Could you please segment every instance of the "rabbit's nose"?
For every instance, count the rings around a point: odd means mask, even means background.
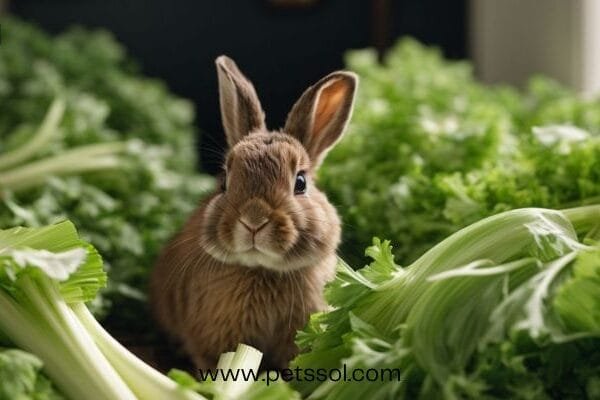
[[[272,209],[267,202],[259,198],[252,198],[245,203],[239,210],[239,218],[240,224],[246,228],[251,233],[255,234],[269,223],[272,212]]]
[[[254,234],[255,234],[263,228],[269,223],[269,219],[265,218],[262,219],[257,221],[251,221],[248,219],[244,217],[240,217],[239,221],[248,231]]]

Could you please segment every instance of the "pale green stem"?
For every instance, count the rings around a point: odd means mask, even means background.
[[[65,108],[65,103],[62,99],[58,98],[53,101],[46,114],[42,123],[32,138],[23,145],[15,149],[0,156],[0,170],[7,168],[25,161],[33,156],[48,143],[58,132],[58,128],[63,116]]]
[[[44,183],[49,177],[53,176],[116,168],[122,165],[124,161],[117,155],[125,149],[125,143],[104,143],[106,144],[92,145],[76,148],[59,155],[32,162],[20,167],[0,173],[0,191],[8,190],[15,191],[26,189]]]
[[[88,391],[99,394],[99,398],[121,400],[136,400],[135,396],[127,386],[98,348],[61,297],[58,289],[53,282],[45,278],[37,280],[39,286],[28,276],[23,276],[21,286],[28,297],[48,322],[54,331],[61,336],[66,345],[64,348],[69,348],[72,354],[80,365],[72,367],[82,370],[86,375],[95,378],[89,380]]]
[[[81,323],[94,340],[104,355],[110,362],[136,395],[143,400],[163,399],[204,400],[204,397],[192,391],[181,388],[178,384],[145,363],[129,351],[110,335],[98,322],[83,303],[75,303],[70,306]]]
[[[0,289],[0,329],[18,347],[35,355],[42,360],[44,372],[56,385],[62,393],[73,399],[101,399],[98,393],[90,393],[90,386],[88,378],[83,376],[82,371],[77,368],[77,363],[69,352],[65,352],[60,338],[42,321],[31,316],[29,312],[15,302]]]
[[[561,210],[561,211],[570,221],[574,227],[577,232],[584,232],[593,228],[600,224],[600,205],[591,205],[589,206],[585,206]]]
[[[253,371],[256,375],[262,358],[262,353],[253,347],[239,343],[235,353],[228,357],[223,364],[228,364],[227,369],[229,369],[235,374],[240,370]],[[239,399],[243,399],[244,392],[249,389],[253,382],[252,380],[244,381],[239,373],[237,381],[231,379],[224,382],[215,396],[215,400]],[[220,359],[219,364],[222,364]]]

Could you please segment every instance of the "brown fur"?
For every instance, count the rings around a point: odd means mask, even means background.
[[[335,252],[340,240],[340,220],[334,208],[314,185],[314,171],[326,152],[340,137],[350,116],[357,78],[352,74],[343,72],[331,74],[306,91],[291,111],[284,132],[268,132],[264,126],[264,116],[254,89],[231,60],[222,56],[217,61],[223,122],[230,148],[225,161],[226,190],[217,192],[203,203],[159,257],[151,279],[151,301],[158,321],[166,331],[181,341],[198,368],[214,368],[219,355],[224,352],[234,350],[238,343],[247,343],[264,352],[264,368],[284,368],[297,351],[294,341],[295,332],[305,325],[310,314],[325,308],[322,292],[325,283],[333,279],[336,259]],[[298,171],[305,171],[307,186],[306,194],[293,193]]]

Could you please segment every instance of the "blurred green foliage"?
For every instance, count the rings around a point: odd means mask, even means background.
[[[32,354],[16,349],[8,349],[0,348],[0,400],[22,400],[26,399],[39,400],[60,400],[65,398],[58,392],[54,386],[46,376],[42,375],[41,371],[43,364],[41,360]]]
[[[361,79],[353,118],[346,136],[329,155],[320,172],[320,183],[342,216],[345,225],[342,255],[354,265],[362,259],[362,251],[374,236],[383,236],[394,241],[396,258],[405,266],[449,234],[483,217],[517,207],[538,206],[552,208],[570,207],[600,199],[600,101],[581,98],[573,92],[546,78],[535,77],[523,92],[507,87],[487,86],[475,81],[470,63],[445,60],[437,49],[425,47],[412,39],[403,39],[392,48],[380,65],[373,50],[350,51],[346,58],[348,68],[358,73]]]
[[[153,262],[161,247],[177,230],[202,197],[212,186],[212,178],[196,173],[194,113],[192,103],[171,94],[162,82],[143,77],[123,48],[109,33],[75,28],[55,37],[50,37],[32,25],[12,18],[4,18],[0,21],[4,40],[0,50],[0,154],[12,150],[27,142],[34,134],[53,100],[60,97],[67,105],[55,139],[37,154],[35,159],[63,154],[65,150],[88,144],[123,142],[126,151],[118,168],[51,178],[39,186],[23,191],[4,193],[0,201],[0,227],[45,225],[67,218],[75,223],[84,239],[93,243],[104,257],[110,279],[103,305],[108,306],[106,299],[136,298],[143,301],[146,281]],[[130,314],[139,320],[139,312],[134,309]]]

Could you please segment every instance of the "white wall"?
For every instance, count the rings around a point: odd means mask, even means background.
[[[587,95],[600,93],[600,0],[471,0],[470,9],[470,47],[478,76],[483,80],[490,83],[503,82],[521,85],[533,74],[542,73],[553,77]]]

